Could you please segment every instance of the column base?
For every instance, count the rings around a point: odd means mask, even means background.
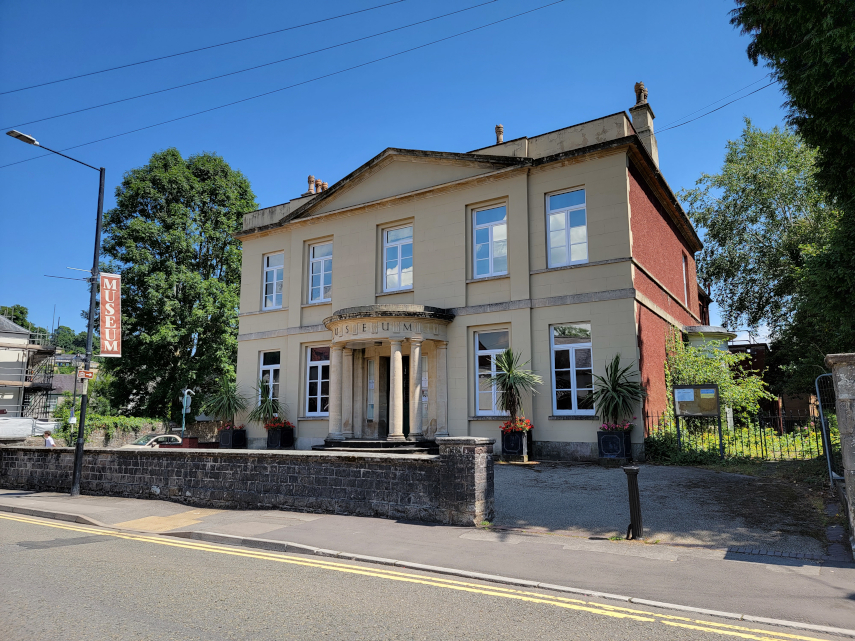
[[[422,441],[426,440],[424,434],[422,433],[413,434],[411,433],[407,438],[408,441]]]
[[[405,436],[402,434],[391,434],[387,436],[386,440],[389,441],[403,442],[407,440]]]
[[[326,438],[325,440],[340,441],[346,440],[345,439],[345,437],[343,433],[336,433],[330,432]]]

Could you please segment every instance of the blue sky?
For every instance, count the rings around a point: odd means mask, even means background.
[[[113,193],[125,171],[146,163],[152,153],[174,145],[184,155],[214,151],[248,177],[261,207],[285,202],[303,192],[310,173],[332,184],[388,146],[462,152],[492,144],[495,124],[503,123],[506,139],[542,133],[629,108],[634,103],[633,84],[642,79],[648,88],[658,130],[764,77],[766,69],[752,66],[745,54],[747,40],[728,24],[732,0],[595,3],[567,0],[551,7],[388,60],[220,110],[66,152],[89,164],[107,167],[106,210],[115,205]],[[548,4],[551,0],[499,0],[459,14],[347,46],[203,84],[56,119],[15,127],[25,122],[280,59],[479,4],[485,0],[408,0],[374,11],[224,47],[0,96],[0,127],[24,130],[49,148],[62,149],[307,80]],[[274,30],[381,4],[390,0],[291,2],[174,2],[118,3],[16,2],[0,0],[0,92]],[[79,331],[86,327],[79,313],[89,302],[83,282],[45,278],[43,274],[78,276],[65,268],[91,266],[98,173],[56,156],[0,168],[0,216],[4,236],[0,258],[0,304],[25,304],[34,323],[50,326],[54,305],[61,322]],[[701,119],[658,135],[661,170],[674,190],[691,186],[701,173],[719,169],[727,140],[739,137],[745,115],[763,129],[782,123],[784,96],[775,85]],[[36,156],[40,151],[5,136],[0,139],[0,166]]]

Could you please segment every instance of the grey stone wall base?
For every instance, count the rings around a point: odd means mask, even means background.
[[[595,462],[599,461],[597,442],[573,442],[539,441],[535,440],[533,444],[534,448],[533,459],[543,461],[576,461]],[[633,461],[642,463],[645,459],[643,443],[632,443]]]
[[[494,518],[492,439],[440,439],[440,455],[346,454],[313,451],[205,450],[166,449],[148,450],[86,449],[80,490],[86,494],[169,500],[195,506],[222,509],[278,509],[411,520],[471,526]],[[46,448],[0,447],[0,488],[68,492],[73,464],[72,448]]]

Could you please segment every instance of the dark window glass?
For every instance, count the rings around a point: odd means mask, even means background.
[[[328,365],[324,365],[323,367],[322,365],[322,380],[329,380],[329,367]]]
[[[591,368],[592,366],[591,349],[577,349],[575,352],[575,362],[576,368]]]
[[[556,371],[555,375],[556,385],[556,389],[561,390],[568,390],[572,388],[572,379],[570,371]]]
[[[589,410],[594,408],[593,401],[593,392],[589,390],[590,391],[578,391],[577,394],[578,408],[581,410]]]
[[[308,412],[311,413],[316,413],[317,411],[317,399],[315,398],[309,398],[308,401]]]
[[[330,347],[315,347],[310,349],[310,361],[328,361],[330,356]]]
[[[329,398],[327,397],[322,397],[321,400],[321,411],[324,412],[328,412],[329,410]]]
[[[558,391],[556,394],[556,402],[557,410],[573,410],[572,397],[572,392],[568,391]]]
[[[591,370],[577,370],[576,375],[577,388],[581,389],[588,388],[592,388],[593,384],[593,379]]]
[[[308,387],[308,392],[310,396],[317,396],[318,384],[317,382],[311,381],[310,380]]]
[[[500,332],[490,332],[478,333],[478,338],[479,350],[501,350],[509,348],[509,333],[505,331]]]
[[[321,386],[321,395],[328,396],[329,394],[329,381],[322,381]]]
[[[263,355],[263,360],[262,362],[264,366],[273,365],[280,365],[280,352],[265,352]]]
[[[571,365],[570,364],[570,350],[557,350],[554,353],[555,370],[564,369],[569,369]]]

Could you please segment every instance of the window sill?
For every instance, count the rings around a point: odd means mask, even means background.
[[[546,418],[549,420],[559,420],[582,421],[597,421],[599,420],[597,416],[593,414],[589,415],[551,415]]]
[[[411,287],[410,288],[406,288],[395,290],[389,291],[379,292],[374,295],[377,297],[388,296],[403,293],[411,293],[415,290]]]
[[[320,415],[318,416],[307,416],[297,417],[297,421],[325,421],[329,420],[329,415]]]
[[[302,308],[311,307],[316,306],[331,305],[331,300],[329,301],[325,301],[306,303],[301,305]]]
[[[466,284],[487,281],[505,279],[511,278],[509,274],[502,274],[500,275],[486,276],[477,278],[469,279],[465,280]]]
[[[278,307],[276,308],[271,308],[254,311],[240,312],[239,317],[261,314],[265,313],[286,311],[289,309],[286,307]]]
[[[595,266],[614,263],[626,262],[631,261],[631,258],[619,258],[615,259],[610,259],[598,261],[589,261],[574,263],[572,264],[529,271],[531,275],[557,271],[591,266]]]
[[[509,416],[505,415],[492,415],[490,416],[469,416],[467,420],[474,421],[500,421],[504,422],[509,420]]]

